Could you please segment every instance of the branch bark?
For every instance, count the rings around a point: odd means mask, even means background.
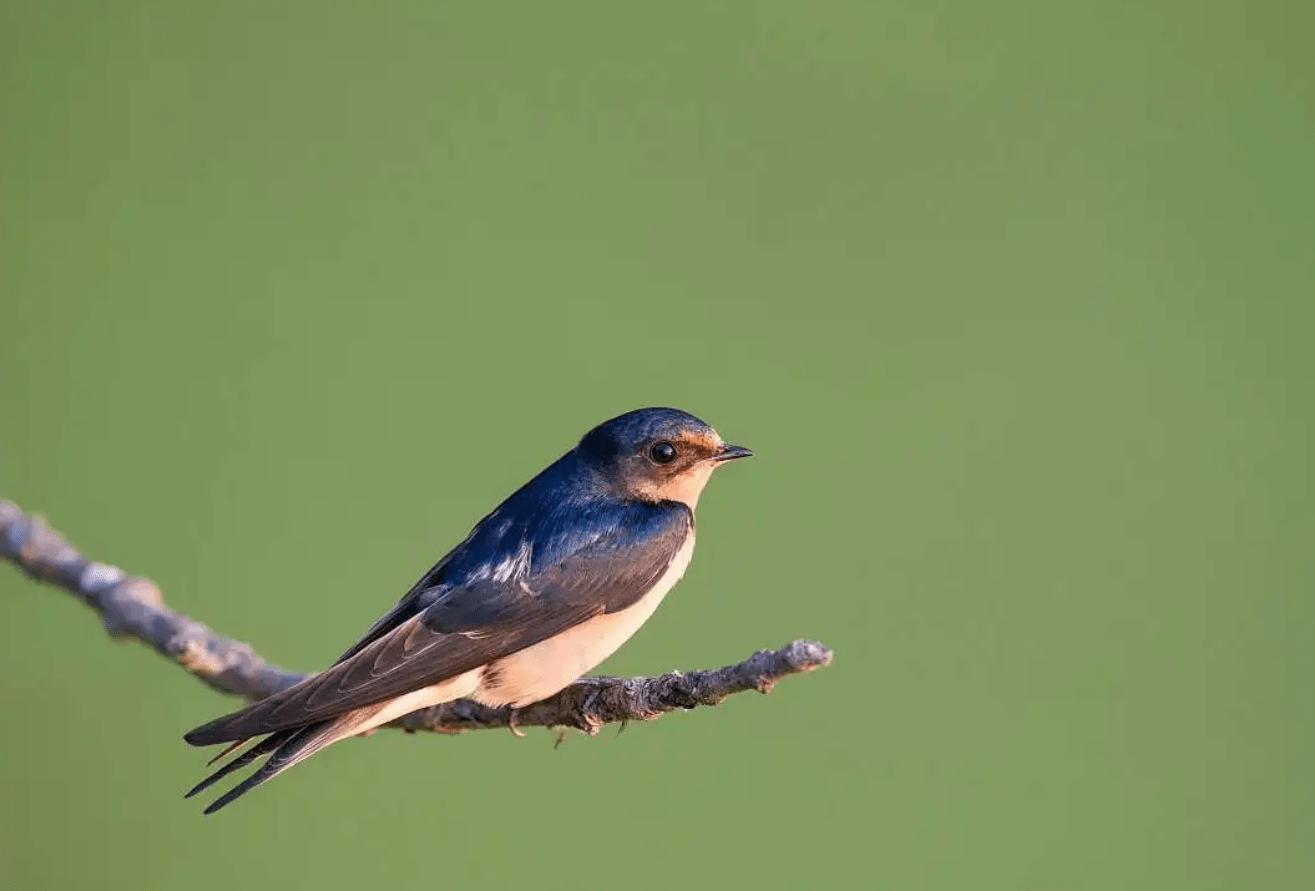
[[[258,700],[307,676],[266,661],[246,644],[218,634],[205,625],[167,606],[156,583],[88,558],[39,517],[25,513],[13,503],[0,498],[0,554],[32,578],[63,589],[97,612],[111,638],[141,641],[219,692]],[[461,700],[407,714],[390,725],[412,732],[460,733],[469,730],[531,726],[572,727],[592,735],[607,723],[654,719],[669,711],[718,704],[731,694],[753,690],[767,693],[781,678],[830,665],[833,652],[817,641],[795,640],[778,650],[760,650],[741,662],[716,669],[669,673],[652,677],[585,677],[550,698],[515,711],[485,706],[471,700]]]

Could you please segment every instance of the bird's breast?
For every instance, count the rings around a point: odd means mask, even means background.
[[[682,577],[692,558],[696,536],[691,528],[685,542],[673,557],[665,572],[651,589],[632,605],[623,610],[594,617],[560,634],[491,663],[485,667],[475,698],[488,705],[521,707],[555,694],[601,663],[635,633],[651,616],[666,595]]]

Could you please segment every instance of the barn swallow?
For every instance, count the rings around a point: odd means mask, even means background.
[[[726,444],[713,428],[687,412],[669,408],[644,408],[616,417],[587,432],[577,445],[506,499],[430,570],[331,667],[273,695],[191,730],[184,739],[198,746],[262,739],[191,789],[188,798],[237,769],[268,755],[261,767],[205,808],[208,815],[339,739],[360,734],[416,710],[469,696],[489,706],[522,707],[555,694],[604,660],[639,629],[685,572],[695,545],[695,506],[714,469],[726,461],[752,455],[750,449]]]

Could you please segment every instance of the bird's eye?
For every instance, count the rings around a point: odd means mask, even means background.
[[[660,464],[668,464],[676,458],[677,454],[677,449],[669,442],[662,441],[652,446],[649,453],[654,462]]]

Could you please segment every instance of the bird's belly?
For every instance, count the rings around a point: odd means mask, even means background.
[[[497,660],[486,667],[474,697],[485,704],[523,706],[553,695],[605,660],[641,627],[685,572],[693,553],[694,535],[691,530],[686,542],[676,554],[658,583],[636,603],[624,610],[595,617],[549,639]]]
[[[475,691],[479,682],[481,672],[477,669],[449,679],[396,697],[378,704],[360,709],[360,720],[351,727],[351,734],[364,734],[383,724],[415,711],[469,696]]]

